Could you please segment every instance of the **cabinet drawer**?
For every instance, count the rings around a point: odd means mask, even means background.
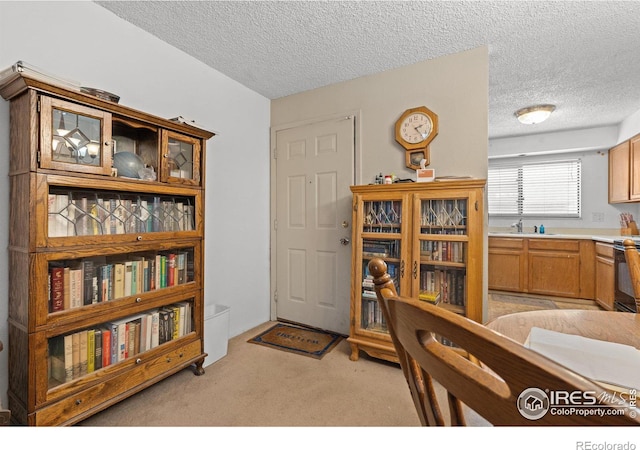
[[[104,382],[72,395],[41,410],[36,413],[35,425],[42,426],[67,425],[78,421],[125,398],[158,380],[176,372],[194,362],[202,355],[202,347],[201,340],[197,339],[179,348],[163,354],[147,361],[142,357],[141,363]],[[67,422],[70,418],[74,422]]]
[[[494,248],[501,248],[520,249],[524,249],[524,239],[520,238],[510,238],[494,237],[490,237],[488,240],[489,249]]]
[[[543,238],[537,239],[533,238],[529,239],[528,246],[529,250],[552,250],[578,252],[580,251],[580,244],[578,240],[554,239],[549,239]]]
[[[614,249],[612,245],[598,242],[596,242],[595,245],[595,250],[597,255],[600,256],[613,259],[614,257]]]

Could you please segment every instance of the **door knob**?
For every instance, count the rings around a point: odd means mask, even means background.
[[[341,240],[340,238],[340,243],[345,246],[349,244],[350,240],[347,238],[342,238]]]

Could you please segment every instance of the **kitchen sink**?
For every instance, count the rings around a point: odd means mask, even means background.
[[[531,237],[539,237],[552,236],[556,234],[552,233],[544,233],[544,234],[529,232],[522,232],[512,231],[510,232],[489,232],[489,235],[508,235],[524,237],[530,238]]]

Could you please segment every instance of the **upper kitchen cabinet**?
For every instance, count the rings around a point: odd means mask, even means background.
[[[609,203],[640,202],[640,134],[628,140],[623,142],[609,150]]]

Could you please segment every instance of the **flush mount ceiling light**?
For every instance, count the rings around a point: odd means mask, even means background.
[[[544,105],[540,105],[523,108],[515,112],[515,115],[521,123],[526,124],[537,124],[542,122],[546,120],[551,114],[555,109],[555,105],[546,104]]]

